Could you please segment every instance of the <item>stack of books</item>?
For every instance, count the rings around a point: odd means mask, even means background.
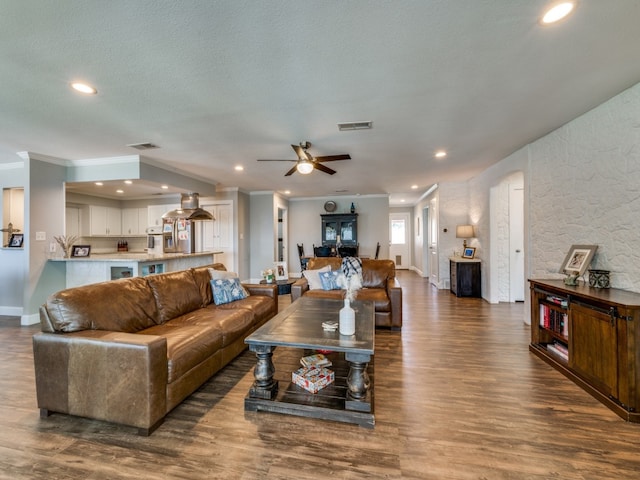
[[[335,378],[334,372],[325,367],[332,366],[332,362],[322,354],[316,354],[303,357],[300,360],[302,367],[292,373],[292,382],[297,385],[314,394],[334,382]]]

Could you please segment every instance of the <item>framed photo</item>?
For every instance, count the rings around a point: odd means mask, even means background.
[[[281,280],[286,280],[288,279],[288,275],[287,266],[286,262],[275,262],[274,265],[275,275],[276,281]]]
[[[573,275],[582,276],[589,266],[597,249],[597,245],[572,245],[568,253],[563,262],[560,272],[569,275]]]
[[[474,247],[465,247],[463,251],[462,258],[471,259],[473,259],[475,255],[476,248]]]
[[[89,245],[74,245],[72,248],[71,256],[74,257],[88,257],[90,254],[91,246]]]
[[[23,246],[23,244],[24,234],[20,233],[15,233],[11,235],[8,245],[8,247],[15,247],[19,248]]]

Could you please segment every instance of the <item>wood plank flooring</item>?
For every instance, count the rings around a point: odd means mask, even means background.
[[[446,291],[438,291],[413,272],[398,273],[404,289],[404,327],[402,332],[376,331],[375,430],[347,424],[261,412],[243,412],[243,401],[253,379],[254,356],[246,351],[167,416],[163,425],[150,437],[141,437],[131,428],[63,415],[40,419],[36,409],[31,337],[40,327],[20,327],[18,319],[0,318],[0,463],[0,479],[347,479],[631,479],[640,478],[640,426],[623,421],[528,351],[529,329],[522,323],[524,304],[489,304],[479,299],[457,298]]]

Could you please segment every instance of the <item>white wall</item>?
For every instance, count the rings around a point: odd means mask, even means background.
[[[302,199],[290,199],[289,204],[289,248],[288,265],[289,271],[295,274],[300,274],[300,264],[296,244],[303,244],[306,255],[313,255],[313,245],[321,245],[321,215],[327,213],[324,209],[325,202],[329,200],[335,201],[337,205],[336,213],[349,213],[352,201],[358,214],[358,234],[359,252],[364,255],[374,256],[377,242],[381,244],[380,258],[388,258],[389,232],[389,206],[388,195],[373,195],[368,196],[321,197]]]
[[[640,251],[637,247],[639,239],[640,223],[638,216],[640,209],[640,83],[539,140],[529,145],[530,180],[531,276],[541,278],[555,276],[572,243],[599,245],[592,267],[611,270],[611,282],[614,287],[640,292]]]

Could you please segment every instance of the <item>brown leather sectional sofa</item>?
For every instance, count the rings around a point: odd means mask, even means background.
[[[42,332],[33,336],[37,402],[42,418],[56,412],[102,420],[137,427],[141,434],[148,435],[161,424],[166,414],[246,348],[244,338],[275,315],[278,309],[277,287],[273,285],[244,285],[250,294],[247,298],[218,306],[213,303],[209,269],[226,270],[222,264],[142,277],[130,278],[67,289],[50,296],[40,310]]]
[[[395,330],[400,330],[402,326],[402,290],[399,282],[395,276],[395,264],[392,260],[374,259],[362,259],[363,287],[356,293],[356,300],[372,300],[375,304],[375,319],[376,327],[389,327]],[[345,290],[334,290],[310,289],[307,279],[303,277],[298,280],[291,286],[292,302],[303,295],[321,298],[344,298]],[[329,265],[332,271],[341,270],[342,259],[335,257],[315,257],[308,260],[307,270],[316,270]]]

